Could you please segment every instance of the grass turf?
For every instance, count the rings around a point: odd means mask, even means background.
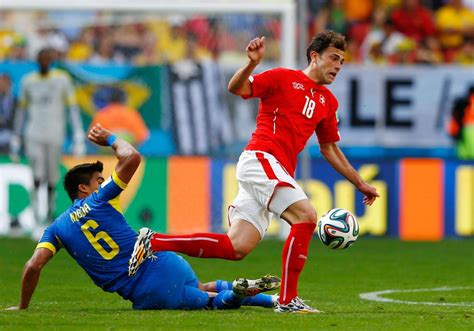
[[[362,238],[350,249],[343,251],[333,251],[323,247],[317,239],[313,240],[308,260],[300,282],[300,296],[325,313],[312,315],[279,315],[268,309],[248,307],[233,311],[133,311],[130,304],[114,294],[102,292],[63,250],[45,268],[29,309],[25,311],[3,311],[4,308],[18,303],[21,272],[24,264],[31,254],[35,244],[31,240],[0,238],[0,325],[0,329],[119,329],[188,330],[192,329],[213,330],[458,330],[474,330],[474,240],[450,240],[434,243],[401,242],[397,240]],[[280,274],[280,254],[283,242],[267,240],[263,242],[244,261],[236,262],[188,258],[201,280],[232,279],[237,276],[254,277],[267,273]],[[413,305],[367,301],[359,298],[359,293],[395,289],[410,289],[445,287],[468,287],[468,289],[443,292],[407,292],[386,294],[386,298],[409,301],[450,303],[469,302],[464,306],[443,306]]]

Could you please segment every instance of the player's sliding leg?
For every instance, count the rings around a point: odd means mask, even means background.
[[[244,306],[257,306],[267,308],[275,308],[278,302],[278,295],[256,294],[258,295],[253,296],[245,297],[244,298],[241,305]]]
[[[189,285],[185,286],[180,302],[179,309],[196,309],[203,308],[203,293],[207,293],[209,296],[208,302],[204,308],[213,309],[236,309],[243,305],[250,306],[258,306],[266,308],[274,308],[277,303],[277,296],[260,293],[277,289],[280,285],[280,279],[275,276],[267,275],[257,279],[253,279],[237,278],[234,282],[230,282],[219,280],[215,282],[206,283],[196,287],[193,281],[187,281]],[[213,296],[210,292],[218,291],[217,295]]]
[[[225,290],[220,292],[215,297],[210,299],[210,307],[208,308],[215,309],[236,309],[242,306],[242,303],[245,297],[240,296],[234,293],[233,291],[229,290]]]
[[[262,294],[262,293],[252,296],[242,296],[230,290],[223,290],[217,294],[214,298],[210,298],[211,303],[210,308],[217,309],[236,309],[242,306],[257,306],[265,308],[274,308],[277,303],[277,295],[272,295]]]
[[[244,296],[252,296],[261,293],[274,290],[279,288],[281,284],[281,279],[278,277],[270,275],[266,275],[262,277],[257,279],[238,278],[233,281],[232,286],[233,291],[237,294]]]
[[[214,292],[218,293],[224,290],[233,290],[237,294],[244,296],[251,296],[266,292],[275,290],[279,288],[281,284],[281,280],[279,277],[271,275],[266,275],[256,279],[240,278],[236,278],[233,282],[221,280],[217,280],[215,281],[202,284],[199,286],[203,291],[210,292]]]
[[[274,308],[276,305],[278,296],[262,294],[264,292],[271,291],[279,288],[281,281],[281,279],[275,276],[270,275],[266,275],[257,279],[238,278],[232,282],[220,280],[213,282],[206,283],[201,285],[203,290],[220,293],[225,291],[227,293],[213,299],[215,307],[221,309],[227,309],[238,308],[240,305],[245,306],[258,306],[268,308]],[[228,292],[234,292],[232,294]]]
[[[275,276],[267,275],[257,279],[238,278],[232,282],[232,291],[226,289],[221,291],[222,287],[229,287],[230,282],[216,281],[216,290],[220,290],[218,295],[213,300],[213,308],[222,309],[234,309],[243,305],[248,306],[257,306],[269,308],[274,308],[277,304],[277,296],[262,294],[262,292],[270,291],[279,288],[281,281],[281,279]]]

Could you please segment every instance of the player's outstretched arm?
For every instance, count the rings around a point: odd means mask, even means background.
[[[101,146],[109,146],[113,149],[118,160],[115,171],[120,179],[125,183],[129,183],[141,161],[141,155],[132,145],[122,139],[118,138],[109,131],[101,126],[99,122],[89,130],[88,137],[89,140]]]
[[[379,195],[374,187],[371,186],[364,182],[358,173],[351,165],[345,156],[336,143],[320,143],[320,149],[322,154],[325,158],[331,165],[335,169],[342,175],[352,183],[359,191],[365,195],[363,201],[364,205],[371,205]]]
[[[30,301],[38,283],[41,271],[45,265],[49,262],[54,255],[52,251],[48,249],[44,248],[37,248],[30,259],[25,265],[22,277],[21,290],[21,296],[20,305],[8,308],[6,310],[16,310],[27,309],[29,305]]]
[[[228,84],[228,91],[236,95],[243,96],[248,96],[252,95],[252,87],[249,78],[255,68],[260,62],[263,57],[265,48],[265,37],[257,37],[250,41],[246,48],[247,55],[249,59],[248,63],[236,71],[236,72],[230,80]]]

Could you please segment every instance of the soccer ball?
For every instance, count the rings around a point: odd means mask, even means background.
[[[354,215],[350,212],[346,210],[337,208],[331,210],[319,219],[317,231],[318,236],[323,244],[333,249],[344,249],[350,247],[355,242],[358,237],[359,231],[359,225]]]

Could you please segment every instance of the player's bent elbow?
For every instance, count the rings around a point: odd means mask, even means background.
[[[25,269],[24,267],[25,273],[39,273],[43,267],[44,265],[43,263],[39,263],[38,261],[34,259],[30,259],[25,265]]]
[[[241,89],[236,88],[236,87],[229,84],[228,87],[228,91],[233,94],[236,95],[241,95],[239,94],[240,90]]]
[[[136,150],[130,155],[129,160],[129,162],[135,166],[138,167],[140,165],[141,161],[141,154],[137,151]]]
[[[237,87],[237,86],[229,84],[228,87],[228,91],[233,94],[238,96],[245,97],[246,97],[251,95],[251,91],[247,91],[249,90],[244,86]]]
[[[127,168],[132,168],[137,169],[141,162],[141,155],[139,152],[134,149],[131,149],[121,157],[122,162],[127,165]]]

